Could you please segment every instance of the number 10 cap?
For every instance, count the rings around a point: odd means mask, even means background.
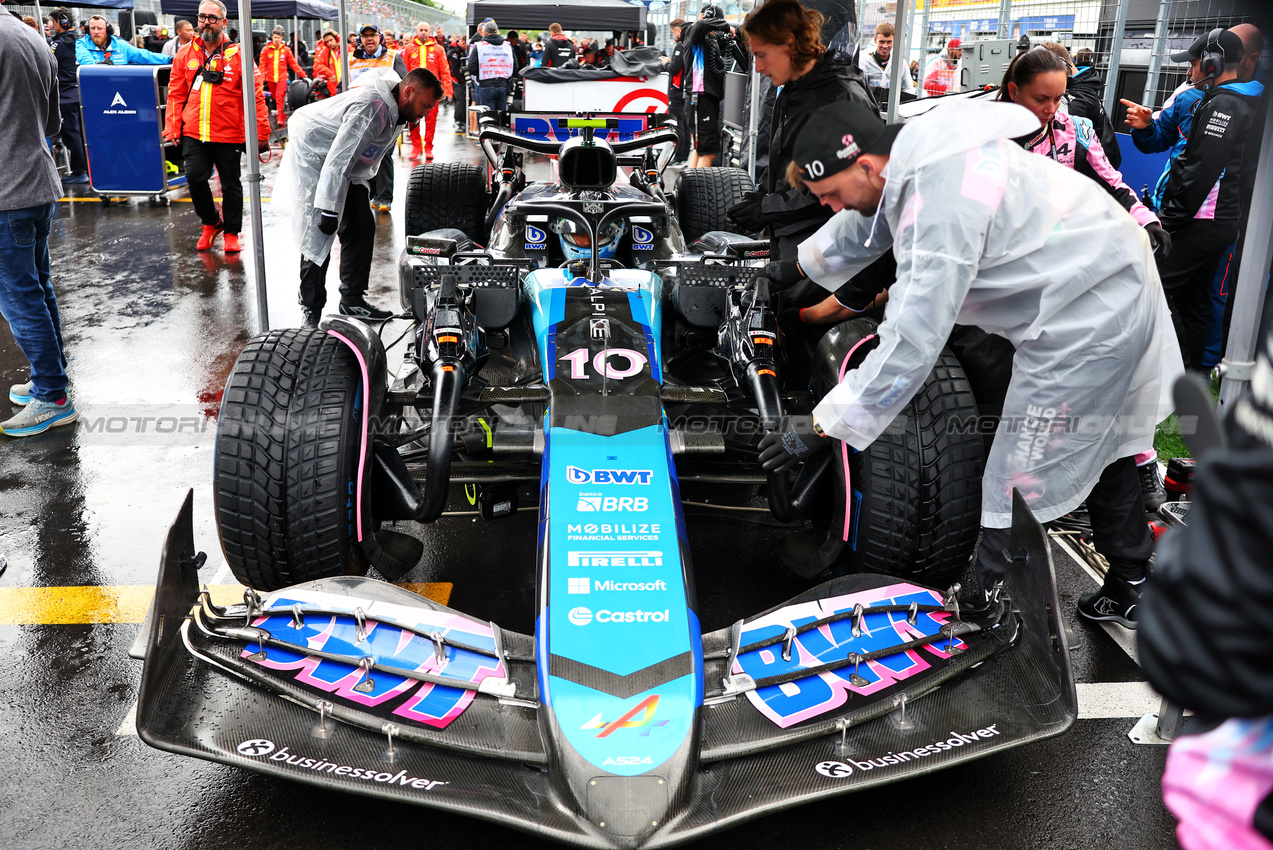
[[[895,138],[902,128],[901,124],[887,125],[873,109],[855,101],[842,101],[821,108],[812,114],[794,146],[793,157],[804,180],[822,180],[850,166],[863,154],[888,154]]]

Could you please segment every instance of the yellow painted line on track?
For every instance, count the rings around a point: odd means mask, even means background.
[[[45,625],[141,623],[153,596],[154,586],[87,586],[20,588],[0,588],[0,625]],[[447,604],[453,588],[452,582],[434,583],[402,583],[397,585],[440,604]],[[213,603],[220,606],[243,602],[244,586],[235,585],[214,585],[209,587]]]

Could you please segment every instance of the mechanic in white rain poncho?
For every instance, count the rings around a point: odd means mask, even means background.
[[[386,318],[393,314],[366,303],[376,226],[370,206],[369,187],[385,153],[407,122],[416,122],[431,110],[444,93],[439,80],[427,69],[415,69],[402,78],[390,69],[364,75],[354,89],[298,109],[289,122],[289,138],[271,202],[277,210],[292,206],[293,233],[301,253],[300,298],[306,327],[317,327],[326,299],[326,275],[333,241],[338,231],[341,244],[340,279],[340,313],[365,318]]]
[[[1011,139],[1039,130],[1039,120],[1025,108],[1010,104],[963,101],[944,104],[898,128],[854,103],[833,104],[815,113],[795,148],[791,176],[839,212],[798,250],[798,271],[833,292],[891,247],[898,263],[875,350],[818,404],[811,417],[792,417],[761,441],[761,462],[770,470],[788,468],[832,437],[864,450],[908,403],[928,376],[956,322],[1002,335],[1016,347],[1012,378],[983,479],[982,540],[975,566],[984,589],[1003,576],[1013,487],[1022,492],[1039,521],[1053,520],[1088,501],[1096,547],[1112,564],[1101,590],[1079,599],[1082,614],[1134,628],[1139,590],[1153,549],[1133,455],[1151,447],[1155,425],[1171,413],[1170,388],[1184,371],[1148,238],[1136,221],[1093,180],[1023,149]]]

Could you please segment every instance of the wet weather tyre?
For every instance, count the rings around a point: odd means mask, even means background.
[[[942,589],[959,580],[968,566],[979,533],[984,449],[975,425],[978,409],[967,377],[954,354],[945,348],[922,386],[888,429],[862,452],[849,451],[853,504],[849,543],[843,557],[847,571],[884,573]],[[824,392],[837,382],[842,359],[855,343],[876,331],[876,323],[868,319],[855,319],[837,326],[819,343],[816,380]],[[848,368],[856,368],[877,343],[874,339],[856,350]]]
[[[682,171],[676,200],[677,214],[686,243],[691,244],[705,233],[712,231],[736,231],[738,227],[727,220],[728,209],[744,201],[744,195],[755,187],[748,173],[741,169],[720,167],[688,169]]]
[[[464,163],[421,164],[412,170],[408,185],[406,199],[406,235],[411,236],[442,228],[453,228],[461,230],[471,239],[480,244],[486,243],[485,220],[487,201],[487,189],[485,175],[480,167]]]
[[[215,459],[214,499],[222,550],[237,581],[264,592],[315,579],[365,573],[368,565],[355,536],[358,521],[353,494],[359,470],[363,400],[360,369],[348,347],[317,328],[275,330],[251,340],[237,359],[228,380],[219,414]]]

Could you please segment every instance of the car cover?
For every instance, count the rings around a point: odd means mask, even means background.
[[[1011,104],[966,101],[944,104],[907,123],[894,142],[881,204],[873,217],[844,209],[799,248],[799,262],[810,278],[832,292],[892,247],[899,266],[879,332],[881,343],[855,371],[823,399],[814,413],[828,433],[862,450],[880,435],[923,384],[956,322],[1005,336],[1017,349],[1004,410],[984,475],[982,525],[999,529],[1011,525],[1011,489],[1018,488],[1039,520],[1047,522],[1079,506],[1109,462],[1151,448],[1156,425],[1171,413],[1170,388],[1183,367],[1148,237],[1130,215],[1091,179],[1021,149],[1012,139],[1036,130],[1040,123],[1027,109]]]
[[[335,238],[320,231],[317,226],[321,210],[342,211],[350,183],[368,184],[375,175],[385,151],[401,130],[398,120],[398,108],[392,90],[402,79],[390,69],[383,69],[379,73],[366,75],[351,91],[303,107],[290,117],[289,137],[271,201],[275,210],[284,211],[292,207],[294,237],[303,257],[317,264],[325,263]]]

